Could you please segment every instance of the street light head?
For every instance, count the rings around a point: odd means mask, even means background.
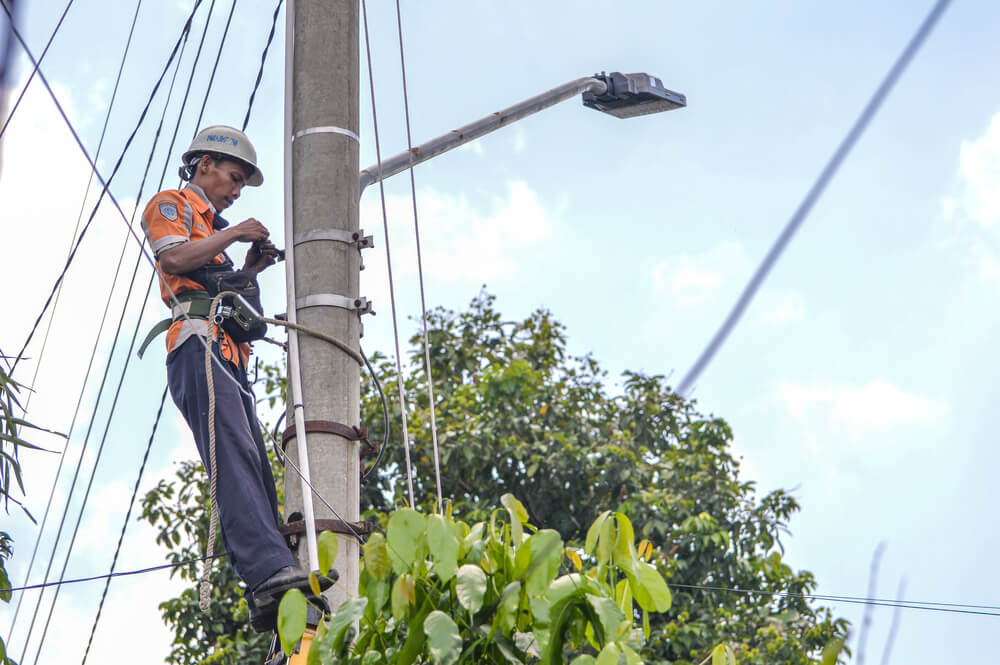
[[[661,80],[645,73],[637,73],[623,74],[619,72],[613,72],[609,74],[599,74],[594,77],[606,83],[607,89],[603,94],[588,92],[583,93],[582,100],[584,105],[620,118],[627,118],[667,111],[686,106],[686,96],[663,87]]]

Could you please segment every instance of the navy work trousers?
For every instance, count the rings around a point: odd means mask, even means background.
[[[250,591],[282,567],[295,565],[295,561],[278,529],[280,523],[275,484],[257,419],[254,400],[244,370],[220,358],[215,343],[216,359],[212,366],[215,397],[215,419],[218,511],[224,541],[235,569]],[[206,469],[210,469],[208,417],[209,397],[205,365],[205,348],[198,336],[191,336],[167,356],[168,384],[173,400],[191,428],[200,455]]]

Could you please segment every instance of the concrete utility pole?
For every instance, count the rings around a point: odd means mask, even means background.
[[[293,139],[291,150],[292,238],[286,238],[286,247],[294,247],[294,311],[299,324],[331,334],[358,349],[361,324],[354,304],[359,295],[360,253],[350,237],[359,229],[359,143],[357,137],[359,122],[359,8],[357,0],[289,0],[287,16],[294,31],[290,77],[291,121],[285,124]],[[288,424],[293,424],[294,404],[301,401],[307,422],[308,465],[313,486],[345,520],[356,523],[359,518],[359,443],[324,430],[321,420],[353,426],[360,424],[360,376],[358,362],[328,343],[301,333],[297,338],[302,395],[289,394]],[[359,550],[351,538],[342,537],[336,564],[341,580],[327,594],[333,609],[349,597],[357,595]],[[285,478],[285,513],[303,512],[303,489],[298,475],[289,466]],[[315,519],[332,519],[336,516],[314,496]],[[287,441],[287,454],[299,465],[295,437]],[[298,555],[304,568],[311,568],[303,538]]]

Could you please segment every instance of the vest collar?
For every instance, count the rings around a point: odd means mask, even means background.
[[[222,217],[215,209],[213,204],[209,200],[203,189],[198,185],[188,182],[184,189],[189,190],[194,194],[193,200],[194,206],[201,215],[207,215],[210,211],[213,230],[222,230],[228,226],[229,222]]]

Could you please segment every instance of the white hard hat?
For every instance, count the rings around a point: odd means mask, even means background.
[[[247,180],[247,186],[260,186],[263,181],[263,176],[257,165],[257,157],[255,149],[246,134],[235,128],[223,125],[213,125],[203,129],[196,135],[187,151],[183,154],[182,159],[185,165],[181,170],[190,165],[191,158],[197,155],[205,153],[215,153],[227,156],[245,164],[252,170]]]

